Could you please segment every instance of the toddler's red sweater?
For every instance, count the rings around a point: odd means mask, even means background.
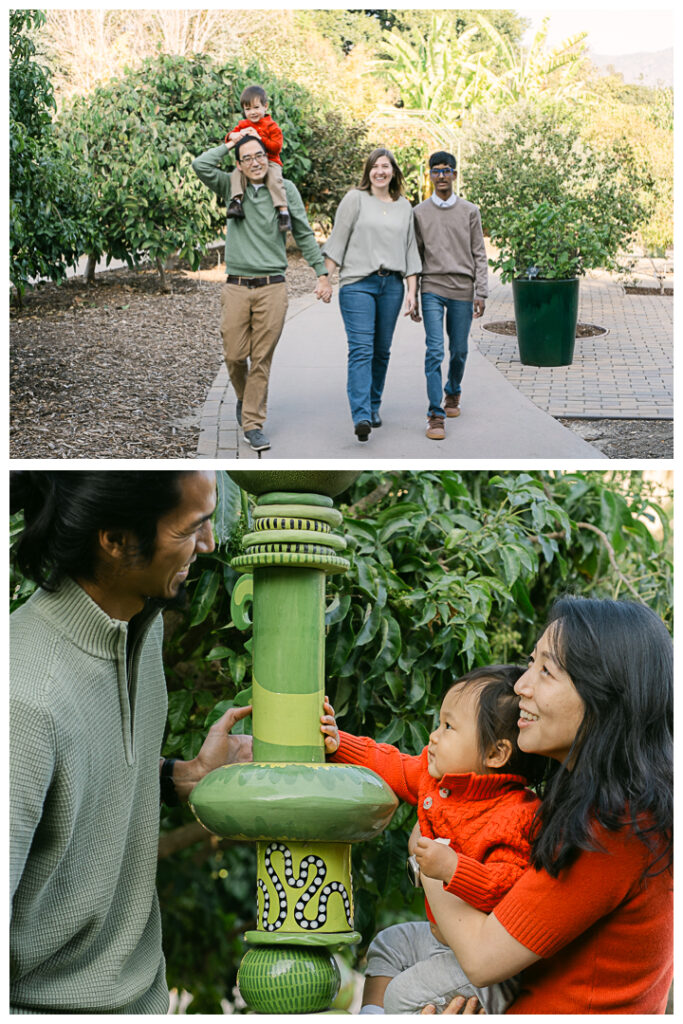
[[[269,115],[265,115],[257,123],[247,119],[241,120],[232,131],[240,131],[249,127],[255,128],[266,149],[269,161],[282,165],[280,155],[283,142],[283,134],[277,123]],[[230,132],[226,138],[227,143]]]
[[[526,787],[526,781],[522,776],[506,774],[481,775],[473,773],[446,775],[437,781],[428,773],[426,747],[419,756],[407,755],[390,745],[340,732],[340,747],[329,760],[362,765],[371,769],[383,778],[399,798],[416,805],[421,834],[430,838],[449,837],[451,848],[458,853],[458,864],[452,879],[443,887],[483,912],[490,912],[508,891],[528,866],[530,855],[530,826],[540,800]],[[428,918],[434,919],[427,904]]]

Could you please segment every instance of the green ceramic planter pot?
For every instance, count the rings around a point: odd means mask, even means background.
[[[563,280],[540,280],[518,279],[512,282],[515,317],[520,358],[523,365],[544,366],[561,366],[572,365],[578,312],[579,278]]]

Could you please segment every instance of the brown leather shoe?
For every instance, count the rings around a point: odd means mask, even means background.
[[[444,403],[444,407],[447,417],[451,418],[459,416],[461,414],[460,403],[461,393],[455,394],[446,394]]]
[[[445,435],[444,417],[434,415],[428,417],[428,426],[426,432],[426,436],[431,439],[437,440],[441,440],[445,439],[446,433]]]

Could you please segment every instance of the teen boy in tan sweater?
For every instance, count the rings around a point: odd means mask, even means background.
[[[425,371],[429,406],[426,436],[435,440],[445,439],[445,418],[460,416],[461,384],[468,352],[468,338],[472,320],[483,315],[488,289],[487,261],[479,208],[454,193],[452,184],[457,162],[452,154],[440,150],[430,156],[429,164],[434,190],[433,195],[414,209],[415,234],[423,266],[420,287],[422,295],[422,318],[417,310],[411,317],[418,322],[424,317],[426,346]],[[449,341],[449,365],[443,400],[441,366],[444,356],[444,313]]]

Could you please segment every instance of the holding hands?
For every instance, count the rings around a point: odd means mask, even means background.
[[[336,722],[334,710],[329,701],[329,697],[325,695],[324,702],[324,709],[325,713],[321,718],[321,731],[325,738],[325,749],[327,754],[334,754],[340,745],[339,732]]]
[[[332,287],[330,283],[328,275],[326,274],[318,276],[315,293],[316,299],[321,299],[325,303],[329,303],[332,296]]]

